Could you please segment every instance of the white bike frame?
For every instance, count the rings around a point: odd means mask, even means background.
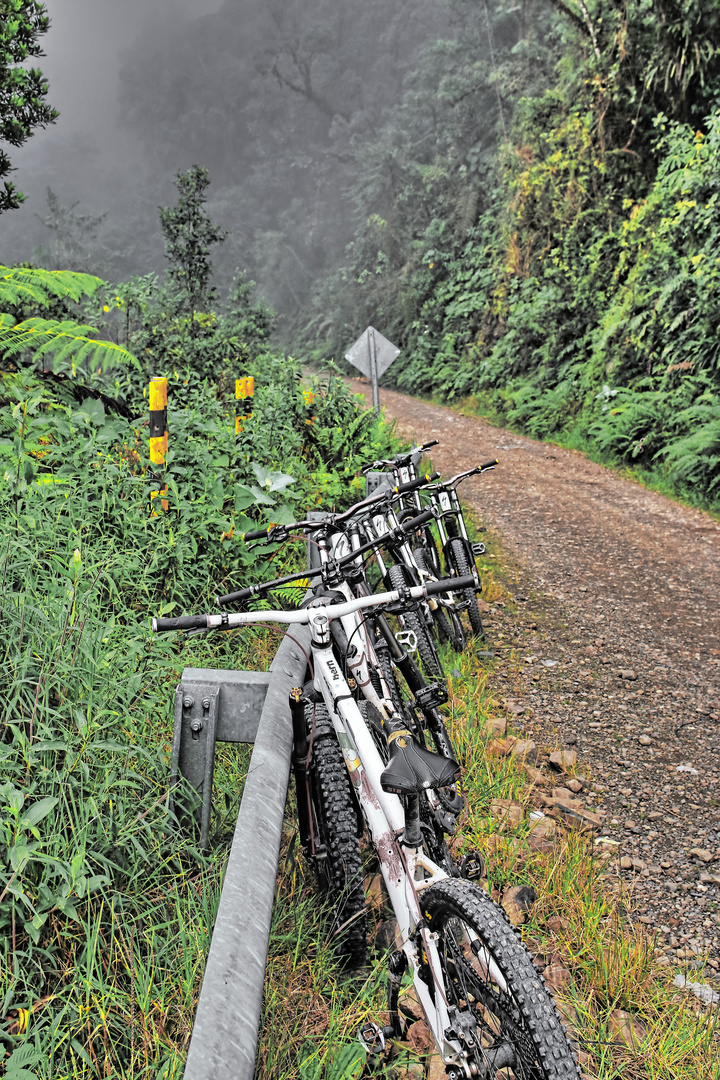
[[[391,603],[400,599],[399,591],[395,590],[330,605],[318,604],[296,611],[263,610],[207,616],[208,628],[223,628],[273,622],[290,625],[308,623],[312,631],[313,686],[322,696],[336,732],[350,778],[372,837],[402,940],[402,947],[413,975],[414,987],[444,1062],[461,1067],[468,1078],[472,1076],[463,1047],[459,1040],[446,1036],[452,1026],[449,1008],[440,974],[441,964],[436,942],[438,938],[425,924],[421,909],[421,892],[449,875],[418,847],[405,846],[402,841],[405,825],[405,812],[400,796],[382,790],[381,775],[385,766],[371,733],[333,652],[329,623],[331,619],[339,618],[343,621],[364,609]],[[490,975],[501,988],[506,989],[506,982],[493,960],[475,939],[475,950]],[[434,985],[434,996],[421,975],[421,959],[416,941],[418,933]],[[366,633],[353,618],[344,628],[351,633]],[[391,703],[375,694],[377,706],[385,712]],[[411,597],[418,598],[424,595],[423,585],[409,589]],[[363,651],[369,642],[366,634]]]

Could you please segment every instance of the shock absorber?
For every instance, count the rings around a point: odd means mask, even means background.
[[[406,954],[400,949],[391,954],[388,963],[388,998],[389,1024],[384,1033],[389,1037],[402,1038],[403,1034],[403,1027],[398,1008],[399,994],[403,976],[407,968],[408,962]]]

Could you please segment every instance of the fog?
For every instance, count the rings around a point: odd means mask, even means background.
[[[0,261],[7,262],[29,260],[54,264],[53,233],[38,219],[48,216],[47,189],[51,188],[65,208],[77,203],[76,214],[107,215],[101,234],[114,225],[131,232],[134,228],[133,207],[139,189],[156,190],[158,204],[173,200],[172,176],[152,175],[137,136],[123,123],[118,95],[118,80],[121,67],[147,33],[158,33],[163,25],[189,25],[191,18],[220,9],[221,0],[88,0],[47,0],[46,9],[51,21],[50,30],[39,38],[45,56],[32,60],[49,82],[48,102],[61,113],[55,124],[36,131],[22,148],[8,148],[14,171],[10,179],[27,197],[20,209],[0,215]],[[85,238],[91,253],[89,269],[108,274],[115,269],[140,274],[161,267],[163,259],[159,228],[153,226],[152,265],[131,265],[132,260],[114,259],[106,244],[94,244],[92,235]]]
[[[257,280],[262,297],[283,316],[299,311],[324,272],[338,265],[358,223],[351,194],[367,144],[381,145],[386,125],[430,43],[444,37],[466,37],[482,6],[463,0],[217,0],[45,0],[52,27],[40,40],[46,55],[35,62],[49,82],[48,102],[61,112],[55,125],[35,132],[22,149],[9,148],[15,185],[28,197],[21,209],[0,215],[0,261],[88,270],[113,281],[163,270],[164,252],[156,208],[176,202],[174,175],[196,163],[210,168],[209,212],[231,235],[213,254],[219,283],[226,287],[237,268]],[[371,160],[363,182],[381,189],[386,177],[374,174]],[[52,215],[48,205],[47,188],[56,196]],[[472,124],[489,123],[480,109]]]

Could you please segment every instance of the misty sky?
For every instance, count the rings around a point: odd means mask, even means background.
[[[44,0],[51,23],[50,31],[39,39],[45,56],[32,60],[49,82],[48,102],[60,112],[57,122],[46,129],[38,129],[22,148],[7,148],[14,171],[9,179],[29,198],[20,209],[0,215],[0,261],[31,256],[21,239],[24,230],[37,231],[36,214],[46,212],[45,191],[51,186],[67,204],[77,198],[92,211],[107,211],[107,198],[97,181],[102,167],[117,180],[139,153],[132,136],[119,121],[117,105],[118,75],[124,56],[149,24],[169,20],[181,14],[199,15],[219,10],[224,0]],[[89,187],[83,185],[82,169],[76,169],[79,145],[84,147],[85,161],[91,161],[93,177]],[[89,181],[91,170],[84,170]]]
[[[257,294],[283,318],[301,310],[325,274],[341,264],[360,218],[353,193],[366,142],[371,151],[360,189],[372,212],[382,215],[393,200],[389,163],[401,141],[402,120],[390,120],[402,102],[406,77],[419,104],[413,113],[424,157],[448,148],[433,89],[445,73],[442,49],[433,53],[432,44],[457,35],[464,11],[440,0],[44,0],[52,27],[39,39],[44,56],[32,59],[49,83],[48,103],[61,114],[54,125],[34,132],[23,148],[9,148],[13,182],[27,199],[19,209],[0,215],[0,263],[29,262],[52,269],[83,269],[111,281],[165,272],[167,256],[157,208],[177,203],[176,175],[198,163],[210,170],[207,212],[229,235],[212,253],[218,290],[227,292],[237,271],[257,283]],[[466,137],[472,147],[484,138],[471,116]],[[478,63],[474,44],[462,63]],[[414,221],[422,220],[422,207],[408,212]]]
[[[44,0],[52,28],[40,39],[46,56],[37,62],[50,84],[50,102],[62,113],[54,128],[93,134],[106,145],[116,119],[117,75],[123,50],[130,48],[148,22],[169,19],[181,12],[197,15],[218,10],[224,0]],[[38,132],[33,138],[34,143],[40,141],[44,133]],[[14,156],[19,162],[20,154],[16,151]]]

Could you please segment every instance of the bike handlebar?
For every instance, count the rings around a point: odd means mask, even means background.
[[[298,521],[285,526],[279,525],[272,525],[265,528],[248,531],[241,535],[245,542],[265,539],[269,542],[273,541],[275,532],[279,543],[287,539],[291,533],[303,530],[307,532],[319,531],[330,525],[347,520],[362,510],[370,507],[376,503],[391,500],[395,496],[415,490],[440,478],[440,473],[436,472],[415,479],[404,484],[397,485],[391,489],[378,492],[355,504],[342,514],[329,515],[327,521]],[[415,527],[420,527],[418,522]]]
[[[427,582],[425,586],[426,594],[431,595],[457,591],[464,591],[468,589],[479,589],[480,585],[476,575],[472,573],[461,577],[455,577],[448,579],[442,579],[435,581]]]
[[[493,459],[473,468],[459,473],[447,480],[436,485],[436,488],[442,489],[450,488],[456,485],[463,480],[472,476],[479,474],[496,467],[498,463],[498,459]]]
[[[151,627],[155,632],[190,629],[225,629],[237,626],[266,622],[290,624],[308,624],[314,615],[323,614],[330,620],[367,608],[390,604],[406,598],[423,599],[435,594],[473,589],[479,591],[481,587],[477,573],[464,576],[444,579],[417,586],[361,597],[340,604],[322,605],[291,611],[266,610],[190,616],[182,616],[175,619],[153,618]]]
[[[272,589],[304,579],[314,578],[321,575],[322,567],[303,573],[297,573],[263,583],[249,586],[237,591],[217,597],[216,602],[220,607],[235,603],[240,603],[253,597],[258,597]],[[350,563],[377,544],[393,539],[399,539],[419,528],[434,516],[434,511],[429,509],[399,525],[389,533],[379,539],[374,539],[336,561],[340,567]],[[317,530],[334,525],[334,518],[323,522],[310,522],[298,523],[288,528],[295,529],[301,526]]]
[[[247,541],[259,540],[268,536],[273,526],[266,527],[266,528],[248,531],[242,534],[243,539]]]
[[[409,533],[419,528],[428,521],[435,517],[435,513],[433,509],[427,509],[417,516],[402,522],[400,526],[404,532]]]
[[[402,494],[413,491],[438,479],[441,474],[437,472],[430,474],[425,474],[405,483],[395,485],[393,491],[398,494]]]
[[[439,444],[439,439],[434,439],[425,443],[414,446],[408,453],[396,455],[393,459],[378,459],[371,463],[363,466],[361,470],[364,474],[371,471],[383,468],[393,468],[406,466],[410,463],[414,455],[420,453],[424,453],[432,447]]]

